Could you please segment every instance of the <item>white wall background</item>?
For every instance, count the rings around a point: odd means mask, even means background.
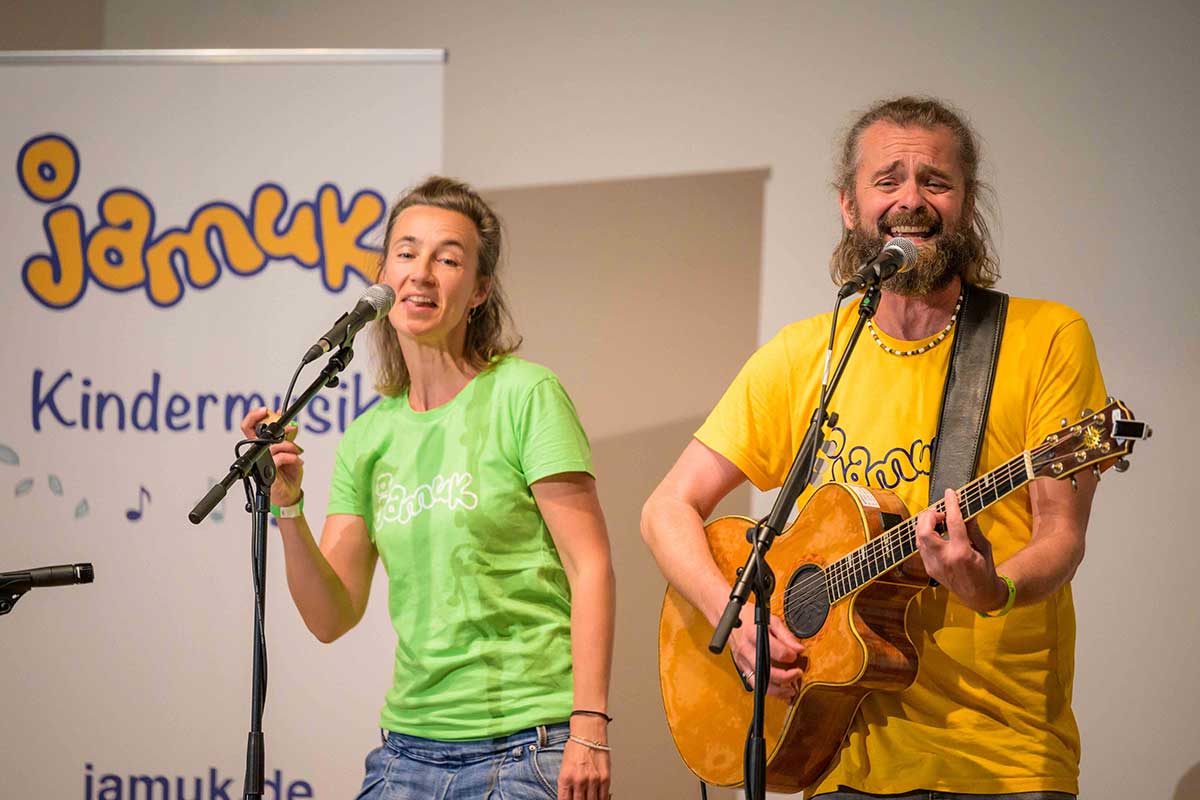
[[[1013,294],[1055,298],[1080,308],[1091,322],[1110,389],[1156,426],[1158,437],[1138,450],[1130,474],[1105,479],[1096,503],[1086,560],[1075,584],[1079,623],[1076,707],[1083,735],[1082,795],[1095,798],[1200,796],[1199,693],[1191,681],[1200,646],[1192,583],[1200,550],[1187,507],[1196,434],[1187,413],[1197,393],[1200,327],[1193,302],[1200,285],[1192,249],[1200,174],[1193,141],[1200,124],[1200,13],[1192,2],[799,2],[477,2],[454,0],[423,4],[366,0],[324,4],[313,2],[205,3],[111,0],[105,4],[102,47],[447,47],[450,51],[446,90],[446,168],[486,188],[768,166],[771,172],[766,201],[760,332],[764,338],[790,320],[826,310],[831,292],[824,267],[839,230],[829,179],[834,136],[854,111],[885,95],[920,91],[945,97],[966,110],[984,136],[984,158],[999,199],[1002,287]],[[733,273],[713,275],[713,309],[697,309],[697,326],[717,310],[722,283],[741,279]],[[631,245],[629,255],[653,265],[653,249]]]

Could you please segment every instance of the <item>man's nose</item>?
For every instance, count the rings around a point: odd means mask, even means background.
[[[925,206],[925,200],[920,187],[915,179],[910,179],[902,184],[898,193],[897,204],[902,210],[909,211],[914,211]]]

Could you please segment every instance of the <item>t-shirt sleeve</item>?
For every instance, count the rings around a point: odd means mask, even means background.
[[[781,485],[794,456],[791,444],[792,401],[788,381],[791,370],[783,332],[752,354],[706,420],[694,435],[697,440],[726,458],[739,468],[759,490],[766,491]]]
[[[1061,419],[1075,420],[1083,409],[1097,410],[1103,407],[1106,395],[1104,383],[1090,330],[1084,318],[1075,318],[1058,329],[1051,344],[1039,380],[1031,410],[1026,445],[1030,449],[1040,445],[1046,436],[1061,429]]]
[[[517,420],[521,465],[527,485],[549,476],[569,472],[584,472],[594,476],[589,442],[580,422],[574,405],[557,379],[553,377],[546,377],[536,382],[525,395]]]
[[[352,427],[343,437],[337,446],[330,484],[329,500],[326,513],[330,515],[335,514],[348,514],[361,516],[370,520],[370,487],[365,484],[368,478],[358,466],[361,456],[358,451],[356,431]]]

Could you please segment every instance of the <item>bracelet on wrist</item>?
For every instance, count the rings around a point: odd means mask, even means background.
[[[608,745],[571,734],[568,738],[572,741],[582,745],[590,749],[606,752],[611,752],[611,747]]]
[[[1001,617],[1009,613],[1014,606],[1016,597],[1016,589],[1014,581],[1007,576],[998,574],[998,577],[1004,581],[1008,589],[1008,594],[1006,602],[1000,609],[989,612],[977,612],[980,617],[987,618]]]
[[[577,716],[592,716],[602,718],[610,723],[614,720],[604,712],[586,709],[574,709],[570,715],[572,717]]]
[[[300,496],[294,504],[281,507],[274,504],[270,504],[270,513],[277,519],[297,518],[301,516],[303,511],[304,499],[303,491],[302,490]]]

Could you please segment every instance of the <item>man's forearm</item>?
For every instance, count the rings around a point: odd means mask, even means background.
[[[684,502],[674,498],[655,495],[648,500],[643,509],[641,525],[643,538],[650,549],[660,569],[671,585],[678,591],[715,626],[724,610],[731,586],[719,570],[712,557],[702,520],[696,510]]]
[[[1039,536],[1004,562],[997,565],[997,572],[1013,580],[1016,590],[1016,605],[1026,605],[1044,600],[1072,579],[1083,557],[1084,549],[1084,540],[1082,532],[1073,530],[1068,522],[1064,521],[1054,529],[1039,532]]]

